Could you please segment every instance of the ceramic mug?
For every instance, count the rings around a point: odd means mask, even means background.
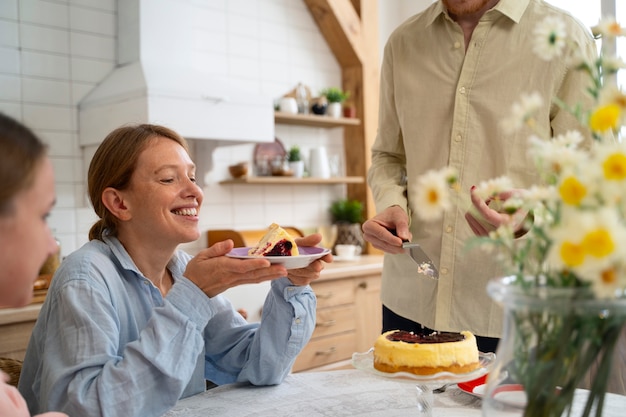
[[[335,252],[337,256],[343,259],[352,259],[360,254],[360,247],[356,245],[346,244],[339,244],[335,246]]]

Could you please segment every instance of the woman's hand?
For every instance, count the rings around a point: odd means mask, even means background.
[[[402,246],[403,241],[410,241],[412,237],[409,227],[409,221],[407,213],[400,206],[393,206],[384,210],[380,213],[365,222],[362,227],[363,235],[364,239],[372,244],[376,248],[385,252],[395,254],[404,253]]]
[[[324,268],[323,262],[330,263],[334,260],[332,254],[328,254],[323,257],[314,261],[306,267],[298,269],[289,269],[287,277],[294,285],[302,286],[310,284],[313,281],[319,278],[321,272]],[[318,233],[315,233],[304,237],[294,239],[299,247],[309,247],[318,245],[322,239],[322,235]]]
[[[318,278],[323,266],[321,261],[332,262],[332,255],[328,254],[319,260],[314,261],[307,267],[288,271],[283,265],[276,264],[272,265],[268,260],[263,258],[245,259],[232,258],[224,256],[234,248],[233,241],[231,239],[216,243],[209,248],[203,250],[190,260],[186,267],[185,276],[193,282],[209,297],[213,297],[229,289],[240,285],[268,281],[287,276],[294,285],[305,285]],[[298,246],[316,246],[321,240],[321,234],[314,234],[301,238],[295,239]]]
[[[287,275],[287,271],[283,265],[271,265],[269,260],[261,258],[247,259],[240,259],[223,256],[233,249],[234,245],[233,241],[229,239],[224,241],[216,243],[210,247],[201,251],[188,262],[184,275],[198,286],[208,297],[213,297],[229,289],[240,285],[273,280]]]
[[[478,236],[486,236],[492,231],[505,224],[509,224],[513,227],[513,231],[517,233],[522,231],[523,225],[528,212],[520,210],[512,214],[501,212],[498,207],[491,207],[493,200],[482,200],[475,192],[473,186],[470,191],[473,210],[466,212],[465,218],[472,231]],[[498,195],[498,201],[503,202],[510,198],[519,194],[522,190],[515,189],[503,192]]]

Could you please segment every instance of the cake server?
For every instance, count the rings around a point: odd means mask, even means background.
[[[418,243],[412,243],[407,240],[403,240],[402,246],[407,254],[411,257],[418,267],[418,273],[426,275],[434,279],[438,279],[439,274],[437,269],[434,264],[434,263],[424,251]],[[397,236],[396,229],[387,229],[395,236]]]
[[[438,271],[433,262],[424,251],[418,243],[410,242],[405,242],[401,245],[409,255],[418,266],[418,273],[426,275],[434,279],[438,279]]]

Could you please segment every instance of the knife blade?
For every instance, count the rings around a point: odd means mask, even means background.
[[[428,276],[434,279],[438,279],[439,274],[437,269],[434,264],[434,263],[424,251],[418,243],[410,242],[407,240],[403,240],[402,246],[405,251],[418,266],[418,273]],[[388,231],[397,237],[397,230],[392,228]]]
[[[409,255],[418,266],[418,273],[426,275],[434,279],[438,279],[438,271],[433,262],[424,251],[418,243],[412,242],[405,242],[401,245]]]

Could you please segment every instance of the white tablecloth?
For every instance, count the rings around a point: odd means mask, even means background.
[[[236,384],[221,386],[198,395],[181,400],[165,417],[195,417],[218,416],[238,417],[251,416],[291,417],[296,416],[319,417],[361,416],[372,417],[406,416],[416,415],[417,392],[414,381],[381,378],[358,370],[339,370],[335,371],[291,374],[281,385],[268,387],[256,387],[244,384]],[[456,386],[452,386],[443,394],[434,394],[434,417],[476,417],[481,415],[481,400],[460,390]]]
[[[339,370],[335,371],[290,374],[282,384],[269,387],[257,387],[246,384],[233,384],[221,386],[182,400],[163,417],[202,417],[213,416],[244,417],[292,417],[296,416],[321,417],[363,416],[368,417],[413,416],[417,415],[417,390],[414,381],[383,378],[358,370]],[[433,394],[434,402],[433,417],[480,417],[482,400],[461,390],[454,384],[443,393]],[[602,417],[626,417],[626,397],[608,393]],[[577,394],[578,403],[576,409],[581,406],[580,401],[584,401],[587,391],[580,390]]]

